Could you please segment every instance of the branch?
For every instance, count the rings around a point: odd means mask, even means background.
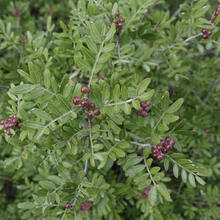
[[[7,90],[10,88],[8,86],[4,86],[0,85],[0,89],[4,89]]]
[[[185,43],[186,43],[191,41],[196,38],[202,36],[202,33],[199,33],[199,34],[191,36],[185,40],[181,43]],[[157,49],[153,52],[163,52],[168,50],[172,48],[177,44],[178,44],[178,43],[174,43],[176,44],[171,45],[166,48],[161,49]],[[180,43],[182,42],[180,42],[178,42]]]

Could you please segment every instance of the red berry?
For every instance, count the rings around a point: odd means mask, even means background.
[[[140,105],[141,107],[146,108],[147,106],[146,102],[141,102]]]
[[[172,145],[170,144],[166,146],[166,151],[168,152],[172,149]]]
[[[12,121],[15,125],[17,123],[17,119],[13,119]]]
[[[87,99],[83,99],[81,102],[81,106],[84,107],[88,105],[88,100]]]
[[[209,38],[208,37],[208,34],[203,34],[202,38],[205,39]]]
[[[88,111],[87,116],[89,119],[93,118],[93,112],[89,112]]]
[[[24,151],[24,146],[21,146],[20,150],[23,151]]]
[[[145,111],[142,111],[141,113],[142,117],[145,117],[149,114]]]
[[[71,208],[71,204],[68,202],[67,202],[65,207],[67,208]]]
[[[162,145],[158,144],[159,145],[156,145],[157,150],[160,151],[163,149]]]
[[[5,130],[9,129],[9,125],[10,124],[6,123],[4,125],[4,130]]]
[[[117,27],[121,29],[123,26],[123,25],[120,21],[117,25]]]
[[[90,103],[88,104],[89,110],[95,110],[96,108],[95,104],[94,103]]]
[[[152,148],[152,154],[157,155],[159,152],[157,148]]]
[[[0,123],[0,125],[4,125],[5,121],[6,120],[1,120]]]
[[[92,203],[90,202],[84,202],[86,203],[82,203],[80,206],[80,208],[84,213],[89,211],[92,206]]]
[[[170,143],[170,145],[174,146],[175,145],[175,141],[173,140],[171,140]]]
[[[124,18],[120,18],[119,21],[120,23],[124,23],[125,21],[125,19]]]
[[[9,128],[13,128],[14,127],[14,123],[10,123],[8,124]]]
[[[215,12],[215,16],[217,16],[220,12],[220,7],[218,7]]]
[[[165,138],[165,140],[168,144],[171,140],[171,139],[169,136]]]
[[[89,88],[87,86],[83,86],[81,89],[81,92],[85,94],[89,93]]]
[[[160,154],[157,156],[157,160],[159,160],[159,161],[163,159],[164,158],[164,154]]]
[[[210,35],[212,34],[212,31],[210,30],[208,30],[207,34]]]
[[[118,17],[119,15],[120,17],[120,12],[118,10],[115,15]]]
[[[104,74],[100,73],[99,77],[103,80],[105,80],[105,78]]]
[[[10,130],[8,130],[7,129],[6,134],[10,136],[11,134]]]
[[[213,23],[215,22],[215,19],[211,19],[210,22]]]
[[[76,96],[73,98],[73,103],[76,105],[80,104],[80,98]]]
[[[118,20],[114,19],[113,18],[112,23],[116,23],[115,24],[118,22],[116,21]]]
[[[161,139],[160,141],[160,145],[164,145],[165,144],[165,140]]]
[[[145,109],[146,112],[147,110],[147,112],[152,108],[149,106],[148,105]]]
[[[97,115],[100,115],[101,113],[99,108],[96,108],[94,112],[96,116]]]
[[[146,102],[147,106],[150,106],[152,104],[150,103],[152,102],[148,101]]]
[[[202,29],[202,33],[205,34],[207,34],[208,29],[207,31],[207,29]]]

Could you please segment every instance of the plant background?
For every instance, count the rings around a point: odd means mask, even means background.
[[[218,17],[214,25],[209,22],[216,8],[220,5],[220,1],[202,0],[195,1],[149,0],[121,0],[117,1],[105,0],[55,1],[33,0],[11,1],[1,0],[0,35],[0,118],[4,119],[16,113],[24,127],[14,129],[13,137],[7,136],[2,128],[0,132],[0,219],[8,220],[29,219],[143,219],[157,220],[186,219],[220,219],[220,187],[219,183],[220,167],[220,120],[220,84],[219,74],[220,70]],[[80,87],[89,83],[91,78],[91,99],[101,110],[102,114],[91,123],[73,105],[71,100],[76,95],[80,96]],[[168,135],[175,139],[176,145],[172,151],[174,155],[159,162],[152,159],[149,145],[154,145]],[[111,17],[118,9],[126,21],[120,33],[114,33],[114,28],[109,28]],[[149,117],[143,118],[137,117],[136,113],[141,99],[151,99],[152,107]],[[153,180],[157,183],[147,199],[141,198],[141,193]],[[92,208],[87,214],[80,211],[80,204],[87,201],[94,203]],[[211,29],[214,33],[206,40],[198,35],[203,28]],[[197,172],[192,164],[199,166],[203,180],[190,178],[190,174]],[[166,115],[169,108],[175,101],[184,99],[183,105],[170,110],[170,116]],[[186,157],[191,160],[182,164],[178,162],[175,166],[171,159],[177,161]],[[16,6],[22,14],[21,18],[12,15]],[[73,209],[64,209],[67,201],[75,205]],[[105,75],[105,81],[99,78],[100,71]],[[120,103],[124,104],[105,107],[109,103]],[[198,36],[187,42],[183,42],[192,36]],[[133,141],[148,146],[144,148]],[[145,161],[151,169],[147,171]],[[21,38],[27,41],[21,43]]]

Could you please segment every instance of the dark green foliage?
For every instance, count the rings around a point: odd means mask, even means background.
[[[210,22],[220,1],[202,0],[193,1],[149,0],[87,0],[51,1],[38,0],[9,2],[1,0],[0,37],[0,119],[6,120],[16,114],[19,121],[10,130],[11,135],[6,134],[5,126],[0,124],[0,219],[8,220],[12,219],[79,220],[83,219],[106,220],[120,219],[145,220],[219,219],[220,214],[220,187],[219,183],[220,165],[220,121],[220,100],[219,29],[220,15],[216,16],[215,23]],[[176,142],[169,152],[160,152],[164,157],[157,159],[152,154],[152,148],[159,144],[161,140],[166,140],[167,136]],[[81,103],[73,103],[73,98],[87,99],[88,94],[90,110]],[[206,39],[202,39],[202,29],[211,30],[212,34]],[[122,25],[111,24],[112,20],[124,18]],[[144,110],[141,103],[150,101],[150,109]],[[86,85],[90,91],[83,94],[80,89]],[[120,16],[115,15],[120,11]],[[166,146],[167,142],[160,145]]]

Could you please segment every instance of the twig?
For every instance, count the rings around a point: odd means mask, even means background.
[[[177,17],[180,13],[182,10],[182,8],[178,8],[173,14],[171,17],[172,18]],[[183,4],[185,4],[187,2],[185,1]]]
[[[210,87],[208,95],[206,97],[203,102],[204,102],[204,104],[208,101],[209,97],[210,97],[213,90],[217,85],[220,81],[220,77],[218,77],[212,84]]]
[[[147,164],[146,158],[144,157],[143,156],[144,160],[145,166],[147,170],[147,172],[148,172],[151,179],[155,187],[156,184],[153,178],[151,173]]]
[[[144,148],[147,147],[152,147],[152,144],[144,144],[134,141],[129,142],[134,145],[140,146]],[[124,141],[117,138],[115,138],[114,141],[119,142]],[[102,138],[102,136],[99,136],[99,138]],[[110,138],[108,138],[106,139],[110,140]]]
[[[202,36],[202,33],[199,33],[199,34],[191,36],[182,42],[182,43],[186,43],[191,41],[196,38]],[[153,52],[163,52],[168,50],[172,48],[177,44],[178,44],[178,42],[174,44],[167,47],[168,48],[157,49]],[[180,41],[179,43],[181,43]]]
[[[0,86],[0,89],[3,89],[8,90],[10,88],[7,86]]]

